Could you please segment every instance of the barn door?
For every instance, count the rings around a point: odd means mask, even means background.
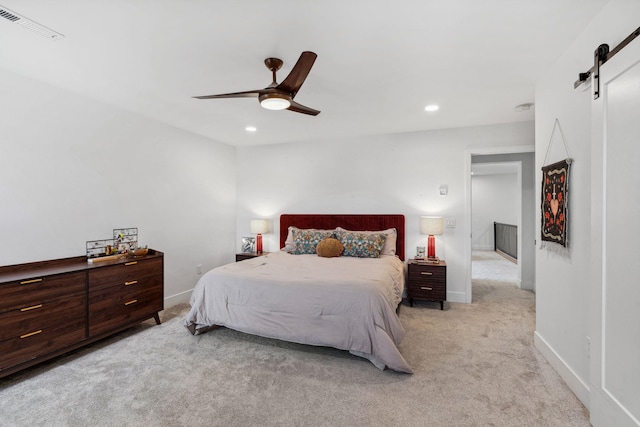
[[[591,380],[590,397],[591,422],[595,427],[616,426],[640,426],[640,38],[636,38],[600,67],[600,97],[593,101],[592,108],[592,264],[591,325],[590,376]],[[596,85],[592,82],[592,91]]]

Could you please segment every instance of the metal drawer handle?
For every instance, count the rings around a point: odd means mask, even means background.
[[[421,272],[422,275],[428,275],[430,276],[434,274],[431,272]]]
[[[128,281],[123,284],[126,286],[132,285],[138,283],[138,281],[136,280],[132,281]]]
[[[39,334],[43,332],[42,330],[37,330],[39,331],[36,331],[22,335],[19,337],[22,339],[35,335]]]
[[[29,280],[21,281],[20,284],[28,284],[35,283],[43,281],[42,277],[37,279],[33,279]]]
[[[125,306],[127,306],[135,303],[139,300],[135,299],[124,303]]]
[[[29,311],[35,309],[41,308],[43,306],[42,304],[38,304],[33,306],[27,307],[20,309],[21,312],[24,312]]]
[[[428,290],[430,291],[434,289],[430,287],[429,287],[421,287],[421,290]]]
[[[133,265],[137,264],[137,261],[130,261],[132,262],[128,262],[123,265],[127,266]]]

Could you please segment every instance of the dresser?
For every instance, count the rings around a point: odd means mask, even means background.
[[[160,324],[159,311],[163,310],[164,293],[163,270],[164,253],[150,249],[148,256],[90,263],[83,256],[0,267],[0,378],[78,348],[125,329],[152,317]]]
[[[440,302],[441,311],[443,309],[443,304],[446,299],[447,288],[446,283],[446,265],[445,261],[441,260],[437,263],[429,263],[412,259],[408,261],[407,296],[412,307],[413,305],[413,300],[417,299]]]

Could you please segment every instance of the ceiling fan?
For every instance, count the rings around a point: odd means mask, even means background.
[[[272,71],[273,82],[264,89],[260,89],[248,91],[214,95],[200,96],[196,96],[193,98],[202,99],[227,98],[238,98],[249,97],[258,98],[260,103],[263,108],[274,110],[281,110],[286,109],[296,112],[316,116],[321,112],[298,103],[293,100],[306,78],[312,67],[317,56],[314,52],[304,51],[300,56],[297,62],[289,74],[282,83],[278,84],[276,80],[276,72],[283,66],[283,60],[276,58],[268,58],[264,61],[267,68]]]

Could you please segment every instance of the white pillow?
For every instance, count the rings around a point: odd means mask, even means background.
[[[386,230],[378,231],[361,231],[347,230],[338,226],[335,231],[345,231],[361,233],[368,234],[385,234],[386,238],[385,243],[379,255],[391,255],[395,256],[396,254],[397,231],[394,227]]]

